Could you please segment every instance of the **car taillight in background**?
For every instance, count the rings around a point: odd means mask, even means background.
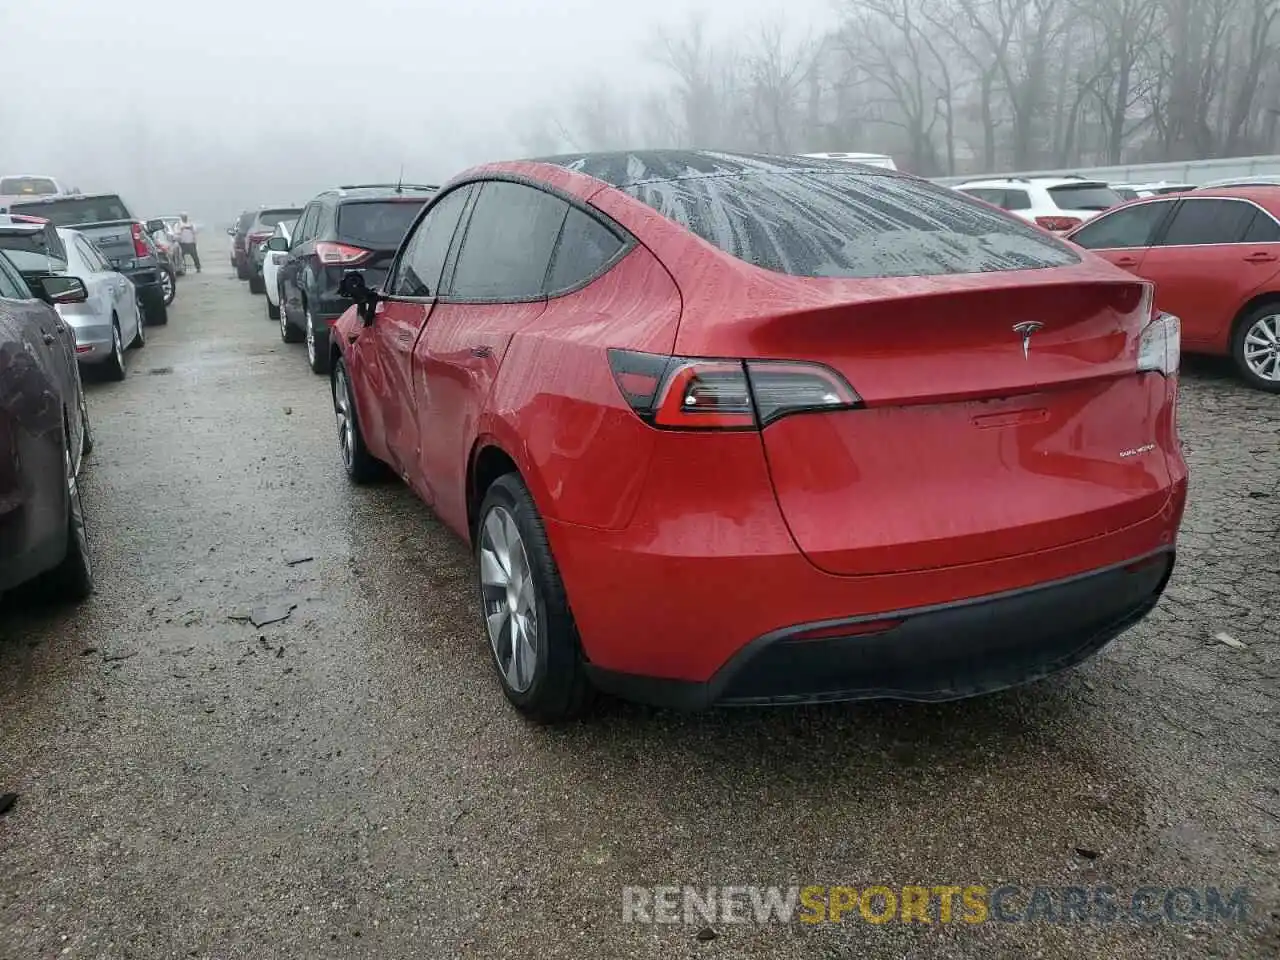
[[[272,232],[256,232],[248,234],[247,241],[250,246],[260,244],[266,242],[272,236]]]
[[[1036,224],[1044,229],[1057,233],[1065,232],[1082,224],[1083,220],[1075,217],[1061,216],[1036,216],[1035,220]]]
[[[609,350],[609,362],[620,391],[633,410],[650,425],[671,429],[761,430],[781,417],[796,413],[857,408],[863,401],[839,373],[820,364],[796,361],[699,359],[663,356],[623,350]]]
[[[1177,374],[1180,361],[1180,318],[1167,313],[1160,313],[1144,328],[1140,336],[1137,368],[1139,372],[1157,372],[1167,377]]]
[[[143,259],[151,255],[151,250],[146,239],[145,233],[142,225],[134,222],[131,229],[133,244],[136,258]]]
[[[332,265],[342,265],[347,266],[357,264],[367,259],[372,255],[372,251],[362,248],[345,244],[322,241],[316,243],[315,248],[316,254],[322,263]]]

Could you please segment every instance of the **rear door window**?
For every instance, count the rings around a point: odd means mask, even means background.
[[[409,237],[400,254],[388,287],[392,295],[404,297],[421,298],[436,296],[445,261],[472,188],[469,184],[465,185],[442,197],[426,214]]]
[[[549,295],[566,291],[590,279],[617,255],[624,245],[624,241],[611,229],[595,218],[575,208],[570,208],[553,256],[546,286]]]
[[[542,296],[552,253],[570,205],[548,193],[520,184],[503,181],[488,181],[483,184],[468,225],[449,286],[450,298],[467,300],[520,301]]]
[[[1086,183],[1070,184],[1047,188],[1048,194],[1059,209],[1070,210],[1088,210],[1099,211],[1108,209],[1123,202],[1122,198],[1106,184]]]
[[[1005,190],[1002,204],[1001,205],[1004,209],[1012,211],[1020,211],[1029,210],[1032,206],[1028,192],[1023,190]]]
[[[1202,199],[1184,199],[1176,210],[1170,223],[1159,242],[1160,246],[1215,245],[1243,242],[1246,229],[1250,226],[1256,210],[1253,205],[1243,201],[1206,198]]]
[[[628,193],[730,255],[761,268],[801,277],[875,278],[977,273],[1055,267],[1080,262],[1068,245],[1023,222],[981,204],[957,191],[915,179],[883,173],[805,173],[747,174],[644,182],[626,188]]]
[[[1257,209],[1254,217],[1244,236],[1244,243],[1273,243],[1280,242],[1280,227],[1275,218],[1263,210]]]
[[[1176,201],[1154,201],[1124,208],[1091,221],[1071,236],[1071,241],[1088,249],[1116,249],[1148,247],[1160,225],[1174,205]]]
[[[396,250],[427,198],[408,200],[347,201],[338,208],[336,236],[340,241],[375,250]]]

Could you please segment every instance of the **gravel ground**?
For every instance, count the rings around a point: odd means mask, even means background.
[[[550,731],[525,724],[507,707],[490,672],[463,547],[399,484],[353,490],[340,472],[326,382],[306,370],[301,347],[283,345],[257,298],[222,267],[182,279],[169,326],[154,329],[124,383],[90,385],[97,444],[84,486],[100,592],[80,609],[47,610],[11,596],[0,609],[0,791],[20,794],[0,823],[0,958],[214,958],[669,957],[1275,957],[1280,950],[1280,398],[1246,391],[1218,364],[1188,364],[1180,419],[1194,475],[1178,570],[1157,613],[1075,674],[1004,695],[937,707],[884,704],[681,716],[613,703],[578,725]],[[657,884],[911,884],[1248,887],[1247,921],[1200,923],[766,924],[624,925],[622,887]],[[236,617],[273,602],[297,605],[286,620],[258,629]]]

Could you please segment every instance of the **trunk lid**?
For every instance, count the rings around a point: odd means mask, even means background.
[[[132,232],[135,221],[129,220],[121,220],[108,222],[79,225],[72,228],[81,233],[98,247],[102,254],[114,268],[129,268],[137,258]]]
[[[1150,287],[1137,280],[1078,278],[1049,282],[1007,274],[987,277],[981,286],[968,279],[931,284],[926,292],[880,285],[881,294],[818,304],[747,323],[751,334],[738,340],[744,356],[814,361],[841,372],[865,403],[864,409],[790,415],[766,427],[761,436],[779,504],[797,544],[815,565],[829,572],[848,575],[878,574],[978,562],[1034,552],[1112,532],[1156,515],[1166,503],[1170,479],[1163,449],[1158,449],[1161,417],[1171,416],[1163,377],[1136,373],[1139,334],[1150,318]]]

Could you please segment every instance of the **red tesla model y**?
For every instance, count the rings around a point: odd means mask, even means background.
[[[471,545],[492,658],[505,694],[525,714],[550,721],[576,712],[593,688],[672,707],[881,698],[943,701],[1032,681],[1082,661],[1145,615],[1158,600],[1172,569],[1188,476],[1176,432],[1179,320],[1153,310],[1152,285],[984,204],[896,171],[811,159],[658,151],[574,156],[487,165],[457,176],[417,218],[379,290],[349,277],[356,305],[338,320],[331,342],[333,391],[343,463],[358,483],[390,467]]]

